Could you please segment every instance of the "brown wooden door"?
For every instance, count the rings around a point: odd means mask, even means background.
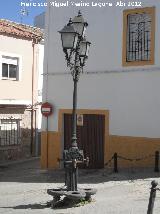
[[[87,114],[83,114],[83,125],[81,126],[77,125],[77,141],[79,149],[83,149],[85,157],[88,156],[90,161],[89,164],[89,168],[103,168],[104,166],[104,138],[105,128],[104,130],[105,124],[105,119],[104,115]],[[71,133],[72,125],[71,127],[72,122],[72,118],[71,114],[64,114],[64,148],[67,149],[70,147],[71,143]]]

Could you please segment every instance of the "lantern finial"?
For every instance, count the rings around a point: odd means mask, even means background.
[[[78,12],[78,17],[81,16],[82,16],[82,14],[80,10]]]
[[[70,18],[68,23],[67,26],[70,26],[72,23],[72,18]]]

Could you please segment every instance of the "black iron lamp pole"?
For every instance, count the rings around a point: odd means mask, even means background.
[[[73,91],[73,101],[72,118],[72,133],[71,146],[74,147],[78,147],[77,144],[77,119],[76,115],[77,105],[77,86],[79,78],[82,68],[81,66],[80,68],[79,47],[77,47],[75,55],[75,63],[74,70],[72,72],[74,86]]]
[[[74,77],[73,82],[74,80],[74,84],[73,99],[73,103],[72,118],[72,142],[71,146],[73,147],[77,147],[77,136],[76,132],[77,128],[76,125],[77,127],[76,120],[77,120],[76,117],[77,101],[77,84],[78,80],[77,77]]]
[[[81,72],[82,74],[85,63],[85,62],[88,57],[88,53],[90,44],[85,38],[85,30],[88,25],[84,20],[82,15],[80,11],[79,10],[78,14],[79,15],[73,18],[75,19],[70,19],[68,24],[60,31],[63,49],[67,63],[67,65],[70,69],[73,77],[74,86],[73,93],[73,98],[72,121],[72,133],[71,146],[68,150],[64,150],[64,160],[66,172],[66,181],[65,181],[67,188],[68,191],[77,191],[78,170],[77,165],[79,163],[86,161],[84,158],[83,151],[78,149],[77,140],[77,135],[76,131],[77,127],[77,120],[76,116],[77,104],[77,85],[79,78]],[[87,157],[87,161],[88,163],[88,159]]]

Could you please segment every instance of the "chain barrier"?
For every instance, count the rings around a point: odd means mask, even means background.
[[[155,157],[155,155],[150,155],[139,158],[132,158],[134,159],[124,157],[122,156],[117,155],[118,158],[129,161],[139,161],[150,158],[151,157]]]
[[[127,158],[123,156],[116,154],[118,153],[114,153],[114,155],[103,165],[108,166],[113,160],[114,168],[114,172],[118,172],[118,158],[126,161],[132,161],[130,162],[136,161],[140,161],[150,158],[155,158],[155,172],[159,172],[159,153],[157,150],[154,155],[152,154],[139,158]],[[60,162],[64,159],[58,159],[59,163]]]
[[[106,166],[110,163],[111,163],[111,162],[114,158],[114,156],[111,156],[113,157],[109,160],[107,161],[109,162],[105,163],[105,167]]]
[[[149,154],[149,155],[138,158],[127,158],[123,156],[119,155],[116,153],[114,153],[114,154],[111,158],[106,164],[105,162],[105,166],[109,165],[112,161],[113,159],[113,168],[115,173],[119,172],[118,171],[118,159],[121,159],[127,161],[140,161],[150,158],[154,158],[154,170],[155,172],[159,172],[160,171],[159,166],[159,162],[160,156],[159,151],[155,151],[155,152],[154,156],[153,154]]]
[[[119,155],[117,155],[117,159],[118,158],[129,161],[133,162],[131,161],[139,161],[150,158],[151,157],[155,157],[155,155],[151,155],[145,156],[141,158],[132,158],[134,159],[124,157]],[[111,159],[109,159],[105,164],[106,167],[109,163],[111,163],[114,158],[114,154]]]

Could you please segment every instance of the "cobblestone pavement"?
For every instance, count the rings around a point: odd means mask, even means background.
[[[127,171],[121,170],[121,172],[115,174],[104,169],[100,170],[79,170],[79,187],[93,187],[98,189],[97,193],[94,197],[92,202],[84,206],[78,207],[55,209],[54,210],[47,206],[47,202],[51,201],[52,197],[45,192],[49,188],[64,186],[64,174],[63,170],[48,171],[40,169],[39,160],[35,160],[17,164],[2,167],[0,165],[0,214],[55,214],[107,214],[146,214],[147,210],[151,181],[155,179],[160,182],[160,173],[154,173],[152,169],[143,170],[131,169]],[[154,214],[160,213],[160,192],[157,192],[157,195],[154,210]]]

